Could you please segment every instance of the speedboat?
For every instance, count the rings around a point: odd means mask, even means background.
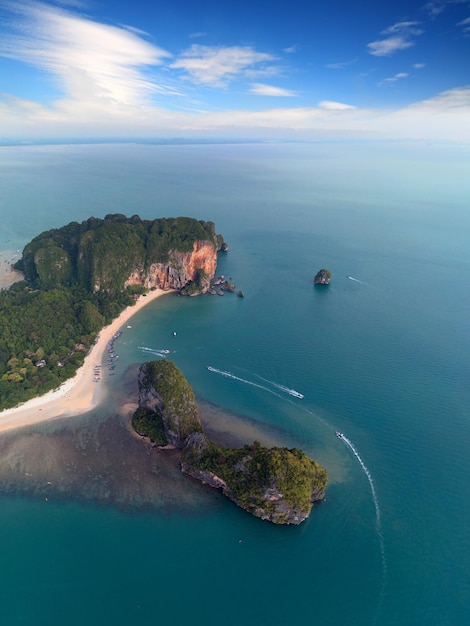
[[[343,433],[342,433],[338,431],[335,432],[337,433],[335,433],[338,438],[343,439],[344,436]]]

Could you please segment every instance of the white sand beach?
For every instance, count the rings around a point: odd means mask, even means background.
[[[82,414],[96,407],[105,396],[105,382],[93,383],[95,365],[100,365],[109,342],[122,326],[143,307],[157,298],[169,292],[157,289],[140,296],[135,305],[127,307],[110,325],[103,328],[90,352],[86,357],[83,365],[77,372],[74,378],[68,380],[57,389],[22,404],[17,407],[0,412],[0,433],[5,431],[30,425],[54,419]]]
[[[15,252],[11,250],[2,250],[0,253],[0,289],[7,289],[14,283],[23,279],[23,274],[12,267],[12,266],[18,259],[19,252]]]

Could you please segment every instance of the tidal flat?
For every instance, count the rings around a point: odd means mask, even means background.
[[[184,475],[180,469],[180,450],[162,450],[132,431],[131,418],[138,401],[137,377],[138,365],[130,365],[123,375],[119,391],[114,390],[98,408],[81,416],[61,419],[5,433],[0,438],[0,495],[15,494],[41,499],[45,502],[66,501],[112,506],[125,511],[143,510],[164,513],[197,513],[201,506],[217,506],[219,495]],[[251,420],[234,414],[206,401],[199,400],[198,405],[204,426],[210,437],[225,445],[236,447],[257,439],[265,445],[282,445],[282,433],[261,428]]]

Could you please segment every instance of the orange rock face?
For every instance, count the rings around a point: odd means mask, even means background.
[[[170,251],[168,263],[154,263],[146,270],[134,270],[124,285],[142,285],[147,288],[176,289],[182,289],[187,283],[196,279],[200,269],[211,279],[215,276],[217,264],[217,252],[213,243],[206,241],[198,241],[194,243],[192,252],[186,252]]]

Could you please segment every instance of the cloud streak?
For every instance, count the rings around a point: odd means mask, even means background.
[[[389,56],[398,51],[407,49],[415,45],[413,37],[421,35],[424,31],[417,27],[420,22],[408,21],[395,23],[380,33],[387,36],[383,38],[366,44],[369,52],[372,56]]]
[[[284,97],[293,97],[297,95],[296,92],[278,87],[259,83],[252,84],[250,89],[250,93],[257,95],[265,96]]]
[[[410,73],[403,72],[399,72],[394,75],[394,76],[386,78],[379,82],[378,84],[381,85],[394,83],[398,81],[408,77]]]
[[[157,85],[148,80],[142,70],[161,65],[164,59],[171,57],[170,53],[144,40],[128,29],[97,23],[59,8],[41,3],[32,4],[20,2],[8,5],[19,17],[19,31],[0,40],[0,55],[30,64],[45,71],[54,77],[56,82],[68,97],[84,101],[102,100],[111,103],[135,105],[145,102],[150,95],[163,89],[163,85]]]

